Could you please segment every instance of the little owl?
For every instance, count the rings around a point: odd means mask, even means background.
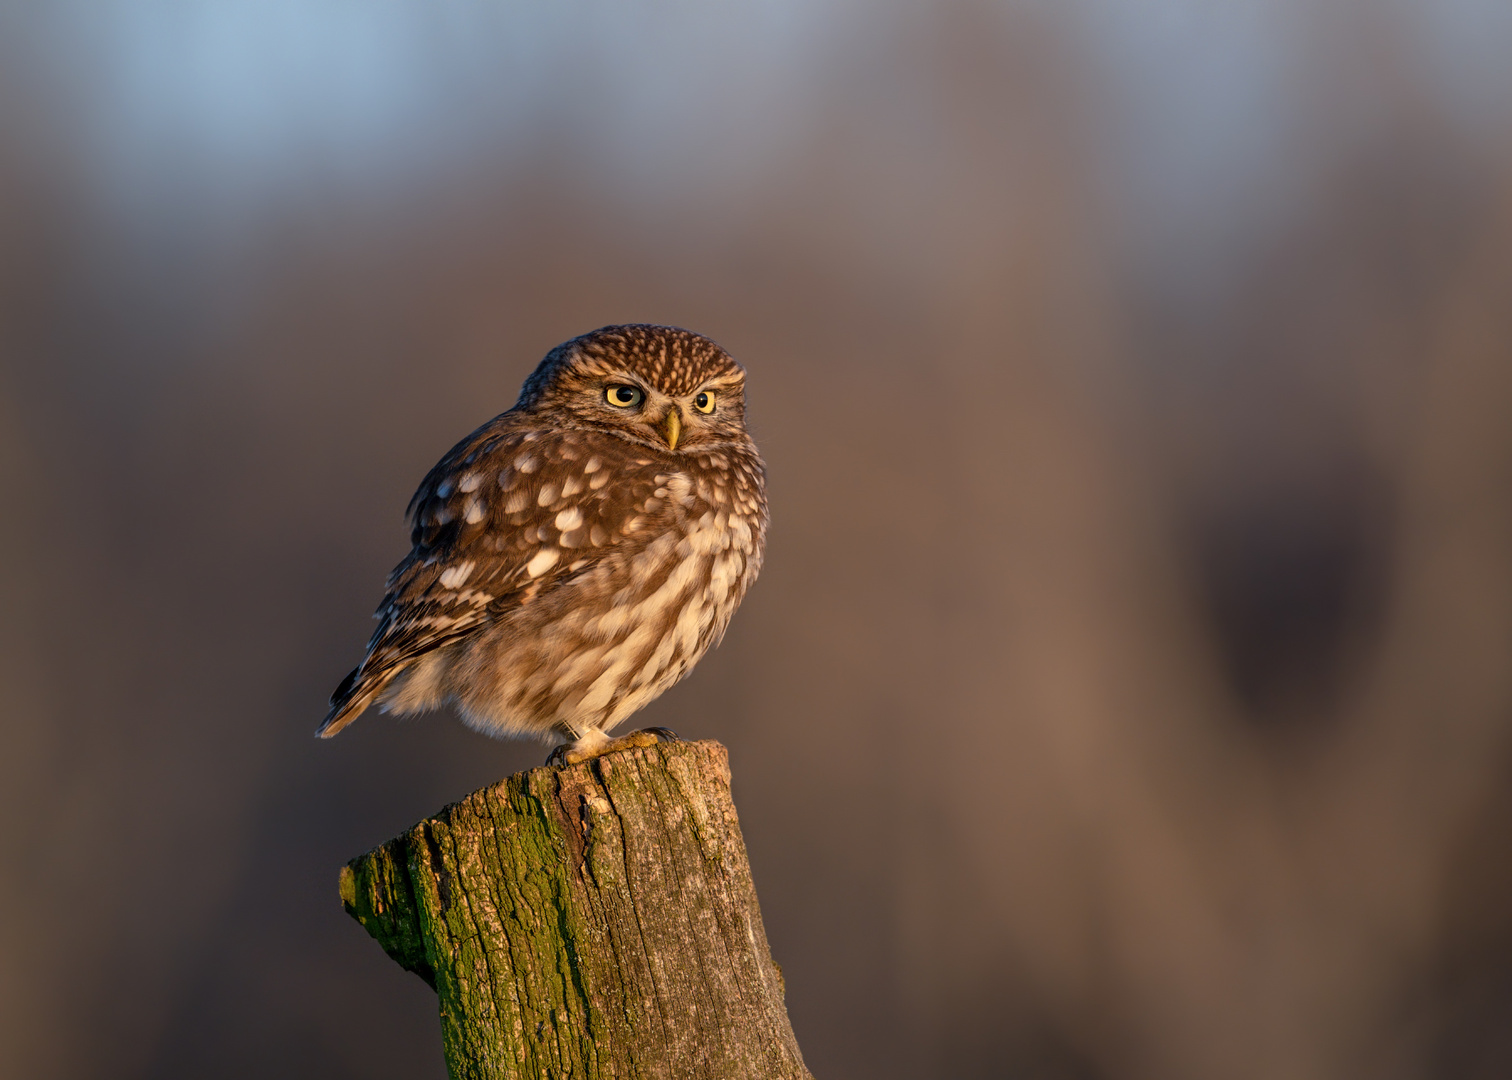
[[[406,715],[452,703],[469,726],[494,736],[530,736],[565,744],[567,761],[583,760],[627,743],[607,737],[612,729],[674,684],[718,641],[761,565],[767,519],[763,463],[744,425],[744,370],[713,341],[682,329],[646,325],[606,326],[553,349],[525,382],[517,404],[461,441],[428,473],[408,505],[413,549],[391,574],[363,662],[338,686],[318,735],[332,737],[375,702],[384,710]]]

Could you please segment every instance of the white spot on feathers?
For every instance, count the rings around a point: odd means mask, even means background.
[[[671,476],[666,485],[670,490],[677,501],[684,504],[688,502],[694,486],[690,477],[684,473],[676,473]]]
[[[537,503],[542,507],[548,507],[557,501],[560,489],[555,483],[548,482],[541,487],[537,497]]]
[[[558,530],[566,531],[574,529],[583,524],[583,516],[581,510],[575,506],[566,509],[558,513],[555,518],[555,525]]]
[[[483,520],[486,515],[484,507],[480,500],[474,499],[469,499],[467,503],[464,517],[467,524],[475,524]]]
[[[454,589],[466,582],[476,565],[475,561],[467,560],[444,571],[439,578],[439,582],[444,588]]]
[[[552,567],[558,561],[559,553],[555,548],[542,548],[527,564],[525,569],[531,578],[539,577]]]
[[[503,507],[505,513],[514,514],[526,509],[533,501],[529,491],[524,488],[510,492],[506,498]]]

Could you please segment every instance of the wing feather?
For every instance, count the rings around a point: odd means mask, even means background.
[[[673,468],[645,450],[611,435],[582,429],[545,433],[526,428],[523,416],[512,411],[493,420],[453,447],[424,478],[407,507],[413,548],[388,577],[385,595],[375,615],[379,621],[361,665],[338,687],[319,735],[332,736],[375,700],[402,669],[421,656],[478,632],[505,610],[532,599],[617,549],[636,551],[676,513],[666,485]]]

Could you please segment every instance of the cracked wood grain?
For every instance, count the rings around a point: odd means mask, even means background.
[[[399,964],[426,979],[438,994],[448,1069],[454,1080],[514,1078],[720,1078],[787,1078],[810,1080],[785,1011],[781,973],[771,958],[730,790],[727,752],[717,742],[677,742],[621,751],[573,766],[530,770],[471,795],[343,868],[339,887],[345,907]]]

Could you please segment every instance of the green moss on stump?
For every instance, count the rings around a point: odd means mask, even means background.
[[[507,1078],[809,1078],[785,1012],[780,974],[770,955],[730,790],[727,752],[707,740],[625,750],[573,766],[530,770],[475,793],[343,868],[339,885],[344,906],[400,965],[420,975],[437,990],[448,1066],[454,1080]]]

